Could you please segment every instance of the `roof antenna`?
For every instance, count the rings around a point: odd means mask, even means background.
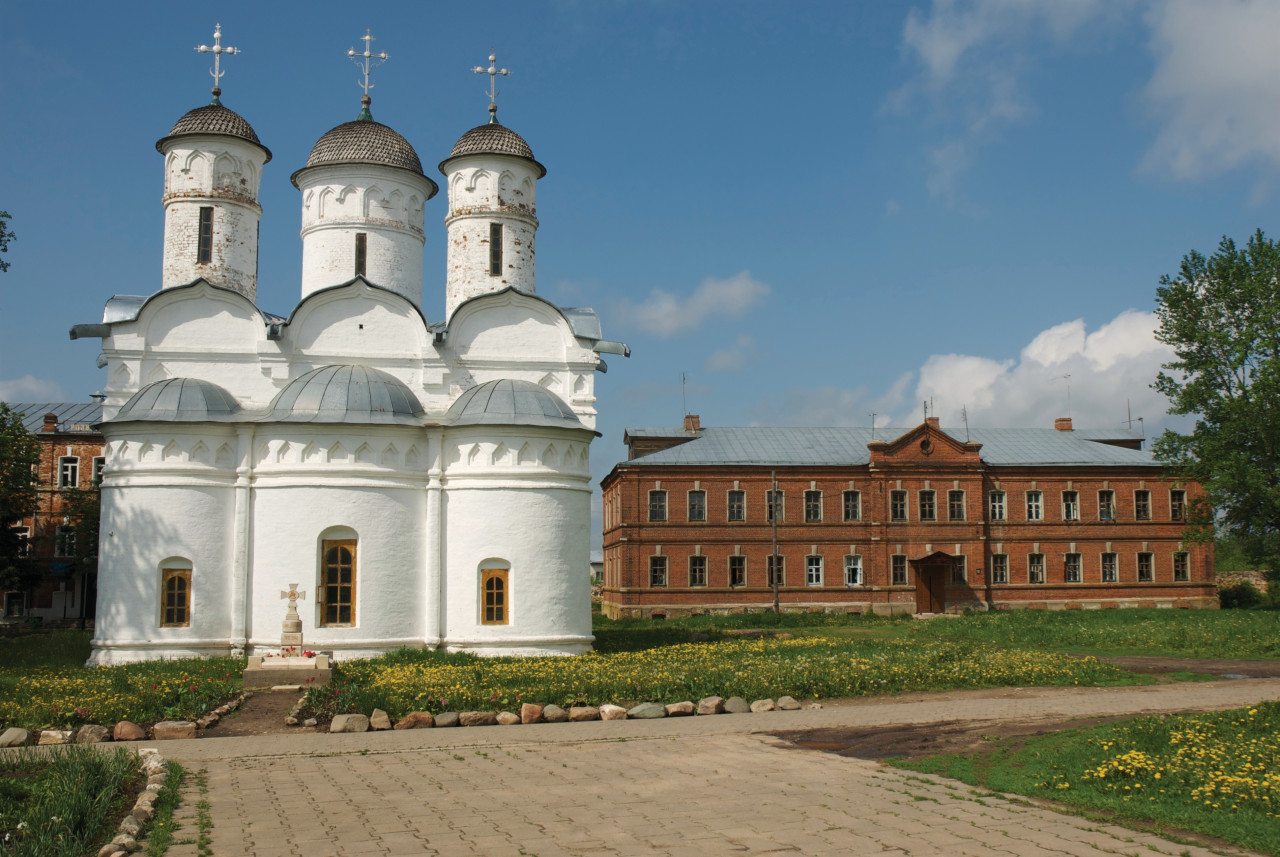
[[[687,378],[686,373],[682,371],[681,376],[682,408],[683,416],[688,416],[689,413],[687,408],[686,393],[686,382]]]
[[[1068,419],[1072,417],[1071,395],[1070,388],[1070,378],[1072,377],[1070,373],[1066,373],[1057,377],[1066,381],[1067,389]]]
[[[962,418],[964,423],[966,435],[966,443],[970,442],[969,431],[969,426],[967,416],[967,405],[962,405]]]
[[[869,415],[871,419],[871,440],[874,441],[875,439],[875,426],[877,413],[871,412]]]

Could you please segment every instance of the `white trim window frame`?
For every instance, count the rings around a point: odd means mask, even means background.
[[[817,587],[823,585],[823,557],[818,555],[810,555],[806,557],[806,586]]]
[[[862,564],[862,558],[860,555],[853,554],[844,556],[844,582],[846,586],[860,586],[864,583]]]

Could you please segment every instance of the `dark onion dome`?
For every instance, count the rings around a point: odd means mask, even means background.
[[[133,421],[205,422],[224,422],[235,418],[242,408],[224,388],[207,381],[188,378],[170,378],[149,384],[135,393],[109,422],[114,423]]]
[[[156,149],[163,153],[165,145],[176,138],[199,135],[214,135],[236,137],[258,146],[267,155],[264,163],[271,160],[271,151],[262,145],[252,126],[239,114],[221,105],[215,90],[215,97],[210,104],[193,109],[181,117],[173,127],[169,135],[156,142]]]
[[[419,157],[409,142],[395,130],[373,120],[368,108],[367,96],[362,101],[363,107],[357,119],[342,124],[325,133],[315,144],[304,167],[291,176],[292,183],[297,187],[299,175],[306,169],[319,166],[345,164],[373,164],[405,169],[425,179],[431,186],[428,198],[435,195],[439,187],[430,179],[425,177]]]
[[[566,402],[550,391],[532,382],[512,379],[500,379],[481,384],[466,391],[453,403],[448,412],[445,423],[453,426],[476,425],[507,425],[586,429]]]
[[[465,133],[454,146],[448,158],[439,164],[440,173],[447,175],[447,167],[455,159],[472,155],[504,155],[519,158],[530,162],[539,170],[539,179],[546,175],[547,169],[535,159],[528,143],[518,134],[497,122],[496,113],[491,106],[491,118],[488,123],[478,126]]]
[[[308,372],[288,384],[272,401],[269,413],[259,418],[262,422],[299,422],[322,423],[422,425],[424,409],[409,388],[394,376],[363,365],[328,365]]]

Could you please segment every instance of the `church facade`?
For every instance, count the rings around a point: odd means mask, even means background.
[[[358,116],[322,135],[291,180],[300,192],[303,254],[299,303],[283,316],[257,305],[257,193],[271,155],[244,118],[222,105],[217,86],[211,103],[186,113],[157,144],[164,166],[165,235],[161,287],[149,295],[111,297],[100,323],[76,325],[71,338],[100,338],[106,375],[99,592],[92,664],[192,655],[266,653],[279,646],[285,590],[298,585],[305,647],[343,657],[371,655],[404,646],[495,654],[573,654],[590,650],[589,446],[595,435],[594,381],[605,353],[627,354],[626,346],[604,339],[594,310],[558,307],[535,293],[536,182],[547,173],[522,138],[495,118],[464,133],[440,166],[447,193],[446,317],[430,321],[422,311],[425,211],[438,190],[407,139],[373,119],[367,89]]]
[[[670,617],[700,613],[772,610],[774,597],[783,611],[903,614],[1022,608],[1217,607],[1212,545],[1186,540],[1188,509],[1204,495],[1199,485],[1168,480],[1136,432],[1075,430],[1070,419],[1057,419],[1053,428],[1005,429],[942,428],[932,416],[914,428],[705,428],[691,415],[680,428],[629,428],[625,438],[631,454],[602,481],[604,509],[603,613],[611,617]]]

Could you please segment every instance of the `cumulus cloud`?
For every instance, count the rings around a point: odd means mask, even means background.
[[[37,378],[29,374],[16,379],[6,380],[0,380],[0,401],[9,402],[44,402],[63,401],[67,398],[62,386],[55,381]]]
[[[709,372],[728,371],[735,371],[744,367],[753,356],[755,343],[754,338],[744,334],[739,336],[733,346],[715,351],[706,359],[705,368]]]
[[[1168,403],[1149,386],[1162,364],[1174,358],[1171,350],[1154,338],[1157,322],[1154,313],[1129,310],[1090,333],[1083,320],[1068,321],[1043,331],[1022,349],[1018,358],[1001,361],[961,354],[931,355],[920,368],[916,390],[917,401],[933,400],[936,413],[946,424],[959,425],[962,408],[966,408],[971,425],[995,427],[1034,427],[1051,425],[1051,418],[1068,415],[1068,401],[1077,426],[1114,427],[1126,418],[1126,402],[1135,416],[1145,416],[1150,426],[1163,417]]]
[[[1163,126],[1141,165],[1149,171],[1166,171],[1177,179],[1194,179],[1228,170],[1247,163],[1280,164],[1280,113],[1274,107],[1280,99],[1280,51],[1276,50],[1275,35],[1280,29],[1280,6],[1271,0],[1168,0],[1150,5],[1146,18],[1152,30],[1150,48],[1156,59],[1156,69],[1144,92],[1148,104]]]
[[[726,279],[707,278],[691,293],[683,296],[659,289],[653,290],[645,300],[639,303],[619,302],[618,317],[627,323],[661,338],[666,338],[695,330],[712,317],[739,318],[762,301],[771,292],[768,285],[752,278],[747,270]]]

